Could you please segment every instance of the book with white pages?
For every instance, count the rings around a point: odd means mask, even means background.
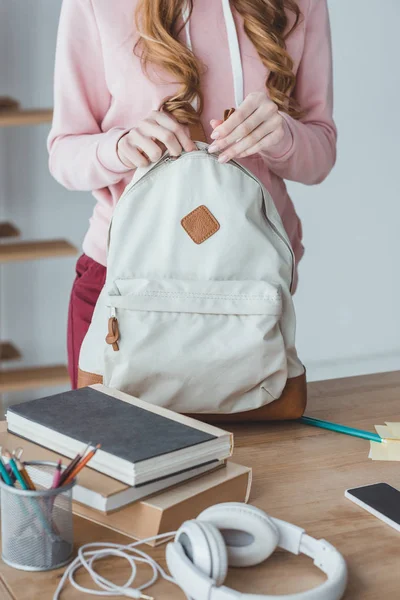
[[[212,462],[139,486],[131,487],[121,483],[100,473],[96,473],[97,480],[95,485],[90,487],[80,475],[72,492],[74,501],[97,511],[108,514],[140,500],[144,500],[153,495],[169,489],[181,483],[187,482],[200,476],[214,471],[225,466],[225,461],[212,461]],[[47,488],[51,487],[53,477],[50,472],[33,466],[27,466],[28,472],[34,484]]]
[[[102,445],[89,463],[89,467],[130,486],[138,486],[197,467],[213,461],[224,461],[233,454],[233,437],[231,433],[197,420],[145,402],[117,390],[97,384],[92,386],[26,402],[9,407],[6,414],[8,430],[12,433],[72,459],[89,443]]]
[[[74,502],[105,514],[109,514],[121,509],[134,502],[142,501],[150,496],[169,490],[177,485],[182,484],[220,469],[226,465],[226,461],[214,461],[171,476],[159,478],[155,481],[135,487],[129,486],[103,474],[88,468],[83,469],[78,476],[77,481],[73,488],[72,493]],[[0,422],[0,447],[14,449],[19,448],[22,453],[23,460],[56,463],[61,459],[64,468],[68,462],[59,454],[7,432],[6,422]],[[54,469],[46,469],[32,465],[27,465],[27,470],[35,485],[39,488],[50,488],[53,482]],[[3,457],[4,462],[8,460]]]

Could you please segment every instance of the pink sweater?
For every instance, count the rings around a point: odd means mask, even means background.
[[[115,147],[122,133],[134,126],[177,88],[164,73],[154,74],[151,82],[142,71],[140,60],[132,53],[136,37],[134,29],[134,13],[137,0],[63,0],[57,47],[55,74],[55,107],[53,124],[48,141],[51,174],[69,190],[91,190],[97,201],[83,245],[84,252],[99,263],[106,265],[106,247],[108,228],[114,207],[133,174],[120,161]],[[256,155],[240,161],[262,181],[273,197],[293,247],[297,260],[302,257],[301,225],[287,192],[284,179],[310,184],[320,183],[331,171],[336,159],[336,129],[332,117],[332,65],[329,20],[326,0],[298,0],[304,19],[287,41],[288,50],[294,60],[297,75],[296,98],[307,114],[301,122],[284,114],[285,136],[269,155]],[[208,67],[201,82],[205,100],[202,121],[208,136],[211,132],[210,119],[221,118],[224,109],[234,106],[232,73],[222,5],[219,0],[195,0],[191,24],[191,37],[195,54]],[[267,73],[252,44],[245,34],[241,17],[235,14],[244,72],[245,94],[264,89]]]

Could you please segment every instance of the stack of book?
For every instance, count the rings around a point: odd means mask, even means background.
[[[22,447],[24,461],[36,460],[57,462],[61,458],[66,465],[65,457],[73,459],[89,444],[102,446],[91,459],[88,467],[81,471],[73,491],[74,511],[81,516],[140,540],[176,529],[184,520],[194,518],[205,508],[217,502],[234,501],[247,501],[251,483],[251,469],[227,461],[233,450],[233,435],[224,430],[145,402],[116,390],[98,384],[89,387],[23,403],[9,408],[6,415],[8,431],[0,431],[0,445],[4,447]],[[47,486],[50,482],[38,481],[39,471],[30,466],[29,473],[34,482]]]

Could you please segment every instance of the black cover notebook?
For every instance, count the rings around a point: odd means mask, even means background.
[[[102,450],[130,462],[135,463],[196,445],[211,440],[217,437],[183,424],[124,402],[119,402],[115,398],[88,387],[22,403],[10,408],[7,412],[19,415],[31,421],[84,443],[101,443]]]
[[[138,485],[160,474],[155,471],[157,464],[164,476],[212,460],[227,458],[230,454],[230,434],[219,429],[196,421],[159,407],[148,408],[145,402],[99,385],[88,387],[22,403],[9,408],[7,412],[8,429],[14,433],[58,452],[72,457],[90,442],[94,445],[100,443],[101,449],[90,462],[90,466],[131,485]],[[124,478],[124,474],[130,465],[134,469]],[[149,470],[148,475],[143,472]]]

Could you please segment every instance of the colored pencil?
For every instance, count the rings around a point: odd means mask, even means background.
[[[298,419],[298,422],[309,425],[352,436],[361,438],[380,443],[384,441],[378,434],[334,423],[305,416]]]
[[[36,488],[31,479],[25,467],[21,462],[19,459],[15,459],[16,464],[22,476],[26,482],[28,486],[29,490],[36,491]]]
[[[85,455],[91,445],[91,441],[86,447],[82,453],[78,453],[62,473],[60,478],[59,485],[60,487],[64,483],[67,477],[68,477],[72,470],[74,470],[77,465]]]
[[[11,454],[7,451],[4,454],[9,461],[9,464],[12,470],[12,471],[20,485],[23,490],[28,490],[29,486],[20,472],[14,459],[13,459]]]
[[[60,458],[54,473],[53,480],[52,484],[51,489],[56,489],[59,485],[61,477],[62,462]]]
[[[88,453],[78,464],[73,471],[71,471],[67,478],[62,482],[62,485],[65,485],[71,482],[77,475],[86,465],[91,459],[97,451],[101,446],[101,444],[98,444],[95,448]]]
[[[43,506],[41,506],[40,502],[40,498],[38,502],[32,501],[34,502],[29,503],[29,508],[32,508],[41,522],[43,527],[52,538],[55,536],[59,536],[59,532],[57,527],[55,523],[53,525],[54,529],[52,529],[51,525],[48,520],[45,513],[47,512]],[[29,485],[18,468],[16,459],[13,458],[10,452],[7,449],[4,453],[4,455],[8,460],[13,473],[17,480],[20,484],[23,490],[27,490],[31,489]]]
[[[0,456],[0,474],[3,480],[6,485],[13,486],[13,481],[3,461]]]

